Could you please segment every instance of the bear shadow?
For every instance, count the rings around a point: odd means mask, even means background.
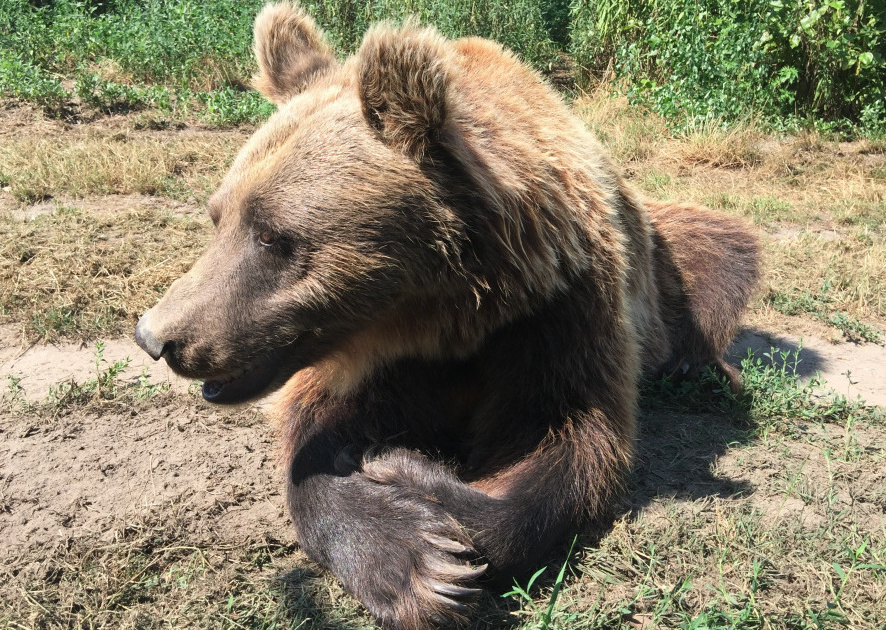
[[[756,439],[756,424],[749,412],[748,402],[736,403],[722,387],[713,386],[709,383],[692,383],[688,389],[691,393],[675,405],[673,392],[663,395],[660,389],[644,387],[638,423],[637,453],[622,511],[634,519],[644,507],[661,498],[696,500],[708,498],[735,499],[749,495],[755,489],[748,481],[731,479],[714,473],[714,463],[732,448],[752,444]],[[816,374],[825,364],[820,354],[793,341],[753,329],[744,329],[726,354],[729,362],[740,369],[745,360],[795,374],[804,380]]]
[[[647,384],[642,389],[635,460],[625,491],[608,516],[591,524],[578,534],[575,549],[598,546],[620,518],[637,519],[647,507],[657,501],[674,499],[692,501],[707,499],[736,500],[754,493],[753,483],[716,474],[714,463],[732,449],[756,442],[756,425],[745,407],[731,403],[725,389],[694,381],[685,387],[694,394],[674,405],[674,388],[669,394]],[[760,360],[763,365],[794,372],[803,379],[813,376],[825,365],[821,355],[788,339],[752,329],[746,329],[739,335],[726,356],[730,363],[741,369],[743,359]],[[499,599],[485,599],[479,610],[479,619],[469,627],[473,630],[492,628],[517,628],[523,622],[511,612],[516,609],[515,602]],[[533,584],[533,593],[537,598],[541,589],[551,589],[564,562],[570,566],[567,575],[580,576],[581,572],[568,541],[551,556],[546,572]],[[577,579],[567,577],[566,586]],[[724,411],[711,411],[721,405]]]
[[[726,357],[730,364],[740,368],[742,360],[747,359],[749,352],[767,364],[771,363],[779,369],[785,366],[795,371],[800,377],[808,378],[813,376],[825,367],[825,361],[821,354],[791,339],[754,328],[745,328],[739,334],[727,352]]]
[[[656,499],[665,497],[692,500],[711,498],[729,499],[742,497],[754,491],[750,483],[713,474],[714,462],[732,448],[749,444],[756,440],[755,423],[751,417],[748,400],[733,399],[724,388],[703,378],[702,382],[690,383],[685,387],[665,385],[664,389],[648,384],[642,390],[637,453],[624,508],[633,515]],[[821,355],[790,340],[753,329],[745,329],[736,339],[726,355],[730,363],[740,369],[745,359],[756,365],[758,359],[762,368],[771,367],[805,379],[816,374],[825,364]]]

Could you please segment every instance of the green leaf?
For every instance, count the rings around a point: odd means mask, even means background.
[[[529,591],[536,580],[546,569],[548,567],[543,567],[535,572],[529,580],[527,584],[526,591]]]

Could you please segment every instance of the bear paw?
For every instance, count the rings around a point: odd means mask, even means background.
[[[394,630],[421,630],[465,622],[473,602],[482,591],[470,585],[486,571],[486,565],[472,566],[468,560],[477,556],[468,537],[459,524],[433,498],[421,495],[408,488],[391,488],[398,496],[395,506],[396,513],[375,524],[376,530],[365,543],[372,551],[373,579],[354,584],[355,593],[384,627]]]

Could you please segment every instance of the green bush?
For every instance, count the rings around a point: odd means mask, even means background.
[[[56,0],[39,7],[26,0],[4,0],[0,9],[0,49],[15,53],[43,70],[67,74],[103,60],[111,60],[135,81],[162,83],[199,90],[244,83],[255,69],[252,54],[252,22],[266,0],[109,0],[99,5],[78,0]],[[556,4],[537,0],[515,0],[509,4],[498,0],[361,0],[309,0],[303,3],[328,33],[333,44],[342,54],[354,51],[369,24],[382,20],[401,21],[412,15],[424,23],[433,24],[449,36],[481,35],[502,42],[534,63],[545,64],[553,59],[556,51],[548,32],[548,22],[565,19],[565,7],[558,12],[545,11]]]
[[[11,56],[0,58],[0,94],[7,94],[13,97],[34,102],[50,110],[58,108],[69,95],[58,80],[50,76],[43,70],[16,57]]]
[[[14,50],[45,70],[69,74],[92,63],[111,59],[134,80],[208,88],[247,77],[251,71],[251,27],[255,14],[263,4],[263,0],[214,0],[210,3],[193,0],[110,0],[99,13],[95,5],[75,0],[59,0],[38,8],[24,0],[4,0],[0,13],[0,43],[3,49]]]
[[[861,122],[870,131],[886,130],[886,90],[883,83],[886,72],[886,3],[857,0],[658,0],[642,3],[622,3],[611,0],[577,0],[572,5],[571,50],[577,62],[592,76],[612,66],[618,77],[626,80],[632,99],[647,102],[657,111],[675,121],[715,117],[728,119],[761,114],[768,117],[815,118],[820,120]]]
[[[373,23],[384,20],[402,21],[411,15],[417,17],[421,23],[432,24],[448,37],[458,37],[476,35],[493,39],[511,48],[531,63],[543,68],[555,58],[556,52],[549,28],[564,17],[565,9],[557,13],[551,10],[565,3],[537,0],[513,0],[509,2],[498,0],[306,0],[303,4],[325,30],[336,48],[345,53],[353,52],[359,44],[366,29]]]
[[[203,119],[216,124],[258,123],[274,109],[254,93],[243,91],[256,68],[252,53],[252,23],[266,0],[43,0],[3,0],[0,6],[0,94],[31,101],[53,110],[70,97],[56,77],[74,77],[74,93],[86,104],[106,112],[123,112],[145,107],[190,112],[190,101]],[[568,14],[566,1],[516,0],[509,5],[497,0],[455,0],[451,3],[427,0],[306,0],[303,4],[326,30],[332,43],[342,55],[355,51],[368,25],[381,20],[403,21],[411,15],[451,36],[480,35],[499,40],[542,68],[557,55],[548,31],[549,27],[564,31]]]
[[[84,73],[75,82],[74,92],[84,102],[107,113],[131,111],[145,107],[152,106],[162,110],[168,110],[172,107],[173,91],[163,86],[144,86],[123,84],[101,79],[95,73]]]
[[[567,51],[582,70],[586,83],[611,68],[633,101],[646,103],[678,125],[709,118],[731,120],[740,117],[761,117],[779,125],[811,121],[836,127],[851,123],[874,135],[886,135],[886,0],[652,0],[632,3],[618,0],[302,0],[342,55],[355,51],[368,25],[384,19],[401,21],[411,15],[452,37],[479,35],[504,43],[538,68],[546,70]],[[229,119],[255,120],[266,113],[247,98],[227,90],[244,88],[254,70],[251,25],[264,0],[1,0],[0,13],[0,92],[56,109],[69,97],[59,81],[61,77],[77,79],[76,92],[87,102],[107,111],[150,105],[160,107],[168,96],[150,89],[159,85],[181,93],[209,95],[199,100],[207,110],[230,113]]]
[[[226,126],[247,123],[257,124],[263,121],[275,110],[274,106],[267,101],[255,91],[244,92],[230,88],[197,94],[197,99],[205,106],[199,116],[205,121],[215,125]]]

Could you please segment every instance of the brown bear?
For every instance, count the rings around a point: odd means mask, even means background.
[[[639,375],[643,369],[683,373],[721,360],[759,273],[755,236],[740,222],[699,208],[642,201],[626,186],[598,143],[540,77],[494,42],[473,38],[449,41],[429,27],[380,25],[367,33],[357,54],[340,64],[310,18],[294,4],[266,6],[256,21],[257,86],[279,109],[247,143],[207,207],[216,233],[205,254],[138,323],[136,337],[142,348],[183,376],[204,379],[203,397],[218,403],[238,403],[282,386],[277,410],[283,429],[288,504],[300,543],[310,557],[331,570],[386,628],[421,629],[463,620],[481,585],[503,583],[541,565],[549,551],[589,519],[603,515],[632,460]]]

